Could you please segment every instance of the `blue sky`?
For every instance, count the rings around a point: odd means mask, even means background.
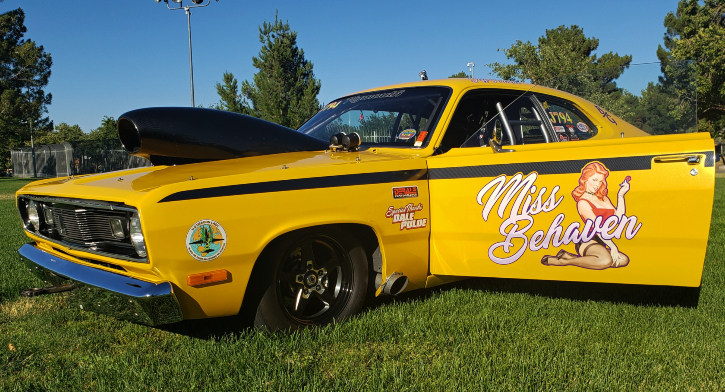
[[[320,102],[328,102],[339,96],[359,90],[418,79],[418,72],[425,69],[431,79],[442,78],[466,69],[466,62],[476,62],[475,77],[490,77],[486,63],[507,61],[499,48],[507,48],[517,40],[536,42],[546,29],[575,24],[583,28],[586,36],[600,39],[598,54],[614,51],[620,54],[632,54],[634,63],[657,61],[655,51],[665,32],[663,21],[666,14],[676,9],[677,0],[579,1],[431,1],[417,0],[349,2],[317,1],[257,1],[221,0],[191,13],[196,103],[206,106],[218,101],[215,86],[226,70],[231,72],[240,80],[251,80],[256,70],[251,59],[259,53],[258,24],[274,19],[276,9],[298,34],[298,44],[313,63],[316,76],[322,81]],[[6,0],[0,4],[0,13],[20,7],[26,12],[27,37],[43,46],[53,57],[52,75],[46,90],[54,95],[48,116],[56,123],[79,124],[85,132],[99,126],[103,115],[116,117],[131,109],[153,106],[190,106],[187,25],[184,11],[169,11],[163,3],[147,0],[91,1],[84,0],[34,1]],[[636,94],[653,77],[630,69],[620,80],[620,84]]]

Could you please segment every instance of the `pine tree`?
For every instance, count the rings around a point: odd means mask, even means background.
[[[239,92],[238,81],[231,72],[225,72],[223,76],[223,84],[219,83],[216,84],[216,88],[217,92],[220,97],[220,102],[213,106],[214,109],[229,111],[242,114],[251,114],[251,111],[246,101]]]
[[[101,123],[101,126],[95,129],[91,130],[87,137],[88,140],[118,140],[118,136],[115,117],[110,116],[104,116]]]
[[[664,85],[668,86],[672,84],[677,88],[677,80],[681,78],[678,73],[683,67],[675,63],[675,73],[671,68],[672,60],[696,60],[697,75],[696,82],[690,79],[690,83],[696,83],[697,97],[697,114],[700,131],[709,131],[713,137],[725,137],[725,0],[679,0],[676,12],[669,12],[663,21],[667,31],[664,37],[664,49],[661,45],[657,51],[658,58],[663,62]]]
[[[321,87],[321,82],[314,77],[313,64],[305,59],[304,51],[297,46],[297,33],[290,29],[289,23],[282,23],[275,14],[275,20],[272,24],[265,21],[259,28],[259,41],[263,44],[258,57],[253,57],[253,64],[259,71],[254,75],[253,82],[244,81],[241,88],[242,94],[251,104],[249,114],[293,129],[297,128],[319,111],[320,105],[317,96]]]
[[[536,46],[529,42],[525,43],[519,40],[508,49],[498,49],[504,52],[507,58],[513,60],[515,64],[505,64],[497,63],[487,64],[498,77],[508,80],[530,81],[537,84],[546,84],[550,81],[561,76],[588,71],[598,70],[597,75],[601,90],[608,93],[616,90],[615,80],[633,60],[631,55],[620,56],[616,53],[608,52],[599,57],[593,53],[599,47],[599,39],[585,37],[582,28],[575,25],[568,27],[562,25],[555,29],[546,30],[545,35],[539,38]]]
[[[28,144],[30,144],[30,128],[34,129],[36,137],[52,131],[53,125],[47,116],[43,116],[52,100],[51,94],[46,94],[43,89],[48,84],[52,62],[50,54],[45,52],[43,46],[37,46],[34,41],[22,39],[27,30],[24,24],[24,11],[19,8],[0,15],[0,168],[10,167],[10,149]]]

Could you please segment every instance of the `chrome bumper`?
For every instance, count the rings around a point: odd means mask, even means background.
[[[181,308],[169,282],[155,284],[99,269],[67,261],[37,248],[31,244],[25,244],[18,251],[22,259],[34,274],[50,285],[74,284],[71,299],[83,309],[146,325],[157,325],[177,322],[183,319]]]

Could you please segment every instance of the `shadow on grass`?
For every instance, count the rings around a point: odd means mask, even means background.
[[[183,335],[204,340],[217,339],[227,336],[237,337],[245,333],[253,331],[253,319],[239,315],[237,316],[230,316],[206,319],[190,320],[186,320],[176,323],[157,326],[155,328],[169,332]]]
[[[698,306],[700,287],[684,287],[575,282],[491,278],[471,278],[461,281],[443,285],[430,289],[417,290],[394,297],[382,297],[371,299],[363,310],[363,314],[393,302],[409,302],[428,299],[437,293],[458,289],[497,293],[520,293],[555,299],[563,299],[577,301],[590,301],[647,306],[682,307],[693,308]],[[226,336],[239,336],[252,330],[253,315],[239,315],[209,319],[191,320],[155,327],[166,331],[205,340],[216,339]]]
[[[440,286],[433,289],[414,291],[393,298],[383,297],[378,300],[379,304],[373,305],[373,308],[393,301],[400,301],[405,302],[417,299],[425,299],[438,292],[455,289],[475,290],[496,293],[520,293],[555,299],[564,299],[578,301],[590,301],[629,304],[639,306],[662,306],[695,308],[699,303],[700,287],[686,287],[599,283],[516,279],[496,278],[471,278],[465,280]]]

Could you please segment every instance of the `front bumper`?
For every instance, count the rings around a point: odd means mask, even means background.
[[[26,244],[20,248],[18,252],[30,271],[50,285],[60,285],[72,283],[74,287],[71,298],[83,309],[142,324],[153,325],[173,323],[183,320],[181,309],[170,282],[164,282],[157,284],[147,282],[111,272],[71,262],[48,253],[30,244]]]

